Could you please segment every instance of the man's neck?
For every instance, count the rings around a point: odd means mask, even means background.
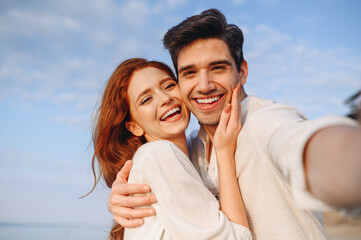
[[[206,147],[206,158],[209,163],[210,161],[212,146],[213,138],[218,125],[207,125],[209,126],[204,126],[204,128],[209,138],[209,142],[208,143],[205,147]]]
[[[206,132],[209,138],[210,142],[213,142],[213,138],[218,125],[203,125]]]

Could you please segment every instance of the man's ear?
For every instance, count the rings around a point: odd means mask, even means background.
[[[139,137],[143,135],[144,135],[144,130],[136,123],[132,121],[128,121],[130,122],[126,122],[125,125],[128,130],[129,131],[134,135]]]
[[[240,71],[240,80],[239,78],[241,85],[244,85],[246,83],[248,75],[248,64],[246,60],[243,60],[242,64],[241,62]]]

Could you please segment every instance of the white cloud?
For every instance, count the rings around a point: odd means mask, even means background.
[[[88,116],[84,118],[72,117],[56,116],[55,115],[52,119],[53,121],[58,122],[65,123],[71,125],[78,125],[82,124],[88,120]]]
[[[147,20],[149,16],[157,13],[158,9],[157,5],[148,6],[148,5],[146,1],[138,0],[134,0],[130,1],[126,1],[126,3],[120,7],[120,15],[122,19],[129,27],[130,28],[134,27],[137,28],[145,27],[146,23],[147,25]]]
[[[72,102],[76,100],[76,95],[71,93],[67,93],[69,94],[62,94],[57,97],[56,100],[63,102]]]
[[[12,6],[4,10],[0,18],[1,23],[0,36],[3,46],[0,52],[1,63],[0,68],[0,101],[16,96],[38,104],[45,102],[53,104],[55,109],[59,110],[63,118],[62,122],[75,123],[71,118],[89,111],[110,75],[120,61],[135,56],[161,60],[170,63],[167,52],[162,49],[161,39],[166,29],[184,19],[176,14],[165,12],[174,6],[185,6],[188,0],[172,0],[165,2],[133,1],[125,1],[118,4],[112,1],[68,1],[44,1],[42,6],[34,4]],[[346,49],[319,50],[305,40],[293,38],[289,35],[267,25],[260,25],[254,29],[245,25],[241,27],[246,35],[245,56],[250,64],[250,78],[246,88],[264,96],[295,99],[302,102],[301,89],[322,87],[331,94],[336,88],[345,92],[359,83],[361,63],[359,58],[350,56]],[[302,14],[295,19],[302,20]],[[266,79],[272,84],[265,84]]]
[[[244,3],[246,0],[232,0],[233,3],[237,5],[240,4]]]
[[[249,76],[246,88],[252,94],[285,102],[299,108],[311,117],[315,117],[327,114],[343,114],[346,108],[343,101],[357,89],[361,87],[361,73],[360,69],[361,59],[354,56],[350,52],[345,49],[325,49],[321,50],[304,40],[293,38],[266,25],[262,25],[249,32],[248,49],[245,53],[245,57],[249,64]]]
[[[12,105],[21,109],[34,110],[42,105],[50,105],[61,117],[48,116],[54,121],[76,126],[84,126],[89,120],[89,113],[92,109],[98,94],[113,70],[116,64],[111,56],[115,51],[134,53],[129,46],[122,46],[124,39],[120,39],[124,33],[114,30],[112,21],[118,26],[119,19],[114,17],[119,6],[114,7],[112,2],[103,1],[85,1],[81,4],[73,1],[50,1],[42,3],[46,6],[29,5],[25,7],[13,5],[3,10],[0,20],[1,25],[0,40],[2,44],[0,55],[2,62],[0,66],[0,101],[9,100]]]
[[[188,2],[188,0],[167,0],[167,5],[171,8],[173,9],[181,7],[187,4]]]
[[[305,24],[307,27],[311,27],[315,28],[319,26],[320,18],[320,16],[315,15],[311,15],[299,14],[295,17],[295,24],[298,25],[304,26]]]
[[[278,4],[279,0],[257,0],[262,4]]]

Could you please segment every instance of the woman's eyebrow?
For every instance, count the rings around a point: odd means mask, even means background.
[[[150,92],[151,90],[151,88],[148,88],[144,90],[140,93],[138,95],[136,99],[136,102],[138,102],[141,97],[146,94]]]
[[[140,93],[138,95],[136,99],[136,102],[138,102],[140,98],[144,95],[148,93],[153,89],[150,88],[148,88],[144,90]],[[165,79],[160,80],[159,85],[161,85],[165,82],[171,80],[175,80],[173,79],[172,78],[167,76],[168,77],[163,78]]]
[[[163,83],[168,81],[171,80],[176,81],[174,79],[168,76],[166,77],[159,82],[159,85],[162,85]]]

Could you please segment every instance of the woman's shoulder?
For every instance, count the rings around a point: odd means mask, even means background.
[[[156,140],[158,141],[154,141],[143,144],[136,152],[133,158],[134,163],[138,162],[138,164],[145,159],[148,159],[148,161],[152,159],[156,160],[165,157],[170,155],[168,154],[173,154],[178,149],[176,145],[170,141],[166,140]]]
[[[158,140],[156,141],[148,142],[142,145],[136,152],[136,154],[145,154],[153,152],[157,150],[171,148],[173,148],[174,144],[170,141],[166,140]]]

